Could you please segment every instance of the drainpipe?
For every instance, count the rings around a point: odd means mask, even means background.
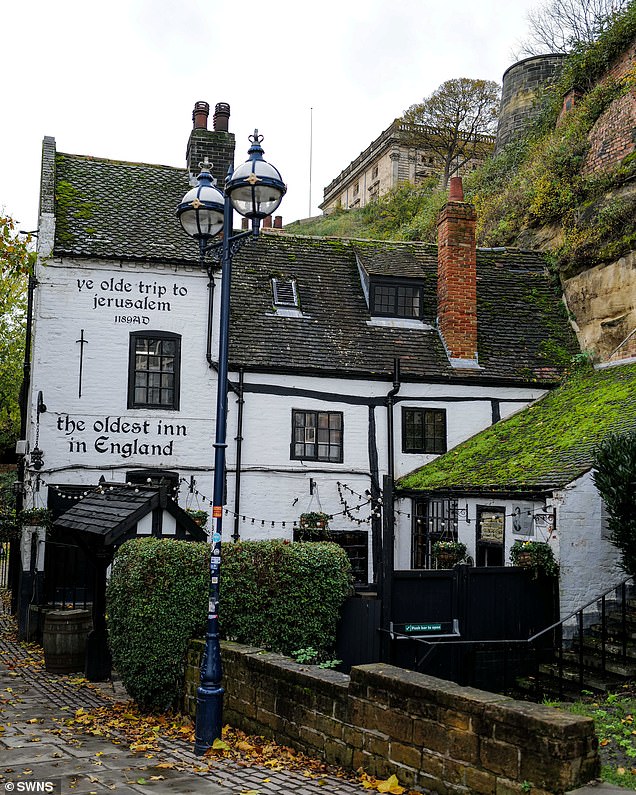
[[[394,358],[394,366],[393,385],[386,397],[387,413],[388,459],[387,466],[388,474],[383,477],[383,513],[382,536],[382,566],[380,582],[380,597],[382,601],[382,633],[381,656],[383,662],[391,662],[391,642],[388,634],[392,613],[392,587],[394,560],[394,529],[393,496],[394,474],[394,420],[393,415],[394,399],[401,387],[400,376],[400,358]]]
[[[236,446],[236,474],[235,478],[234,521],[234,529],[232,538],[235,543],[240,539],[239,526],[241,474],[241,463],[243,435],[243,409],[245,401],[244,398],[244,368],[239,368],[238,398],[237,400],[238,408]]]
[[[208,294],[208,307],[207,330],[206,353],[206,359],[210,367],[216,370],[216,366],[212,359],[212,334],[213,330],[212,326],[215,288],[215,281],[211,270],[209,271]]]
[[[23,377],[19,395],[20,421],[20,439],[25,441],[29,417],[28,412],[29,407],[28,403],[31,375],[31,355],[33,311],[34,291],[37,286],[37,280],[33,274],[29,272],[28,283],[25,346],[23,364]],[[18,481],[24,485],[24,480],[26,465],[26,457],[21,455],[18,465]],[[24,501],[24,489],[22,488],[16,495],[16,511],[22,510]]]
[[[209,366],[212,369],[218,374],[218,363],[212,359],[213,314],[215,283],[212,271],[210,269],[208,288],[209,292],[208,309],[207,337],[206,346],[206,359]],[[228,378],[227,387],[239,397],[239,392],[234,384]]]
[[[401,388],[400,375],[400,358],[394,358],[394,365],[393,386],[386,396],[387,412],[388,457],[388,475],[394,480],[394,420],[393,416],[394,398]]]

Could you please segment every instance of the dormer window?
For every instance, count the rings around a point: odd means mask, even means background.
[[[273,302],[275,306],[297,308],[299,307],[298,294],[296,281],[292,279],[286,280],[284,279],[272,278],[272,282]]]
[[[370,286],[370,309],[373,316],[421,319],[423,314],[422,286],[418,284],[408,283],[404,280],[372,279]]]

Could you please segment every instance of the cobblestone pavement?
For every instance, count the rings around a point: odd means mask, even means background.
[[[12,618],[0,608],[0,771],[0,792],[39,791],[25,788],[28,782],[54,782],[56,795],[119,792],[147,793],[157,795],[200,793],[208,795],[272,795],[276,793],[296,793],[300,795],[359,795],[366,790],[358,783],[329,775],[312,778],[295,771],[276,771],[260,766],[244,767],[231,760],[212,760],[208,771],[208,760],[195,756],[188,744],[175,741],[160,741],[160,750],[152,754],[132,753],[123,741],[120,746],[104,738],[81,734],[64,725],[64,720],[81,708],[89,711],[116,701],[118,695],[109,684],[97,687],[78,686],[73,677],[50,674],[43,669],[30,647],[12,640]],[[173,768],[157,767],[165,763],[174,764]]]

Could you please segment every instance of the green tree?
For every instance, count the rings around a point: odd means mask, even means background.
[[[546,0],[542,4],[528,12],[527,17],[529,25],[529,37],[522,45],[519,53],[522,57],[547,53],[567,53],[579,46],[592,44],[603,31],[610,27],[619,14],[629,7],[633,0]]]
[[[628,574],[636,575],[636,487],[636,432],[610,435],[598,446],[594,456],[594,482],[606,506],[608,514],[608,526],[611,533],[612,542],[621,551],[623,567]]]
[[[34,265],[36,257],[35,252],[31,250],[31,240],[28,236],[23,239],[17,236],[14,219],[0,213],[0,261],[2,268],[2,278],[0,282],[0,456],[14,448],[20,427],[19,395],[22,382],[27,302],[27,278]]]
[[[500,90],[498,84],[492,81],[464,78],[445,81],[428,97],[405,110],[404,119],[412,128],[404,134],[407,143],[418,148],[426,148],[434,152],[443,168],[443,186],[447,185],[450,177],[472,158],[489,153],[491,147],[489,141],[483,137],[495,134],[500,101]]]

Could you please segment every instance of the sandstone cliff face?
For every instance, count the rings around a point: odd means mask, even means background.
[[[568,308],[575,319],[575,327],[582,349],[590,352],[604,361],[614,361],[636,356],[636,251],[631,253],[615,262],[596,266],[564,282],[564,297]]]

